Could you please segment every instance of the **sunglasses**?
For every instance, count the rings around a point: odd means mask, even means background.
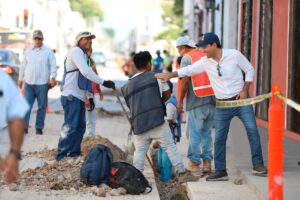
[[[44,40],[41,38],[34,38],[34,40]]]
[[[80,34],[83,35],[88,35],[86,36],[93,35],[89,32],[84,32]]]
[[[217,66],[218,76],[221,77],[222,75],[220,70],[221,66],[218,64]]]

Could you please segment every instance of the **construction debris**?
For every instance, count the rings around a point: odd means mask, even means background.
[[[101,197],[105,197],[107,192],[108,192],[112,189],[108,186],[102,183],[100,186],[90,186],[85,184],[80,181],[80,169],[86,155],[87,155],[91,148],[95,147],[98,144],[102,144],[108,146],[111,150],[115,161],[126,160],[126,154],[122,150],[108,140],[108,139],[99,136],[91,137],[84,138],[81,146],[82,150],[82,156],[75,158],[66,158],[60,161],[55,161],[56,149],[44,149],[40,151],[31,152],[26,154],[24,158],[30,157],[43,159],[46,163],[42,166],[34,169],[29,168],[23,171],[17,181],[15,185],[9,185],[10,191],[23,190],[47,191],[54,190],[65,190],[74,191],[82,193],[90,193]],[[118,189],[119,194],[126,194],[126,191]],[[0,180],[0,187],[5,185],[3,181],[4,180]]]

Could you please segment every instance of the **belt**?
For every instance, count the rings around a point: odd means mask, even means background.
[[[227,101],[238,100],[239,99],[239,95],[236,95],[232,97],[227,99],[216,99],[219,101]]]

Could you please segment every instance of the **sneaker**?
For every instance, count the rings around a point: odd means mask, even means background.
[[[25,134],[28,134],[28,128],[25,128],[24,130]]]
[[[43,134],[43,130],[39,128],[36,128],[36,134],[38,135],[42,135]]]
[[[268,174],[267,168],[262,164],[257,164],[259,165],[255,165],[253,168],[252,173],[255,177],[256,176],[266,177]]]
[[[228,175],[226,170],[221,170],[223,171],[217,171],[212,174],[206,178],[206,181],[228,181],[229,179]]]
[[[177,175],[178,181],[180,183],[190,182],[194,182],[199,180],[199,177],[198,177],[194,175],[188,170],[184,171],[186,172],[180,173]]]
[[[211,160],[204,160],[203,163],[203,170],[202,168],[203,173],[210,173],[211,171]]]

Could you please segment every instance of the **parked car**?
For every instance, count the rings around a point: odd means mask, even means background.
[[[19,58],[18,58],[17,54],[10,50],[4,49],[0,49],[0,70],[2,70],[9,74],[14,80],[17,84],[19,74],[20,62]]]
[[[106,58],[104,54],[102,52],[98,51],[97,52],[93,52],[92,55],[92,57],[94,61],[96,66],[101,66],[105,67],[106,65]]]

